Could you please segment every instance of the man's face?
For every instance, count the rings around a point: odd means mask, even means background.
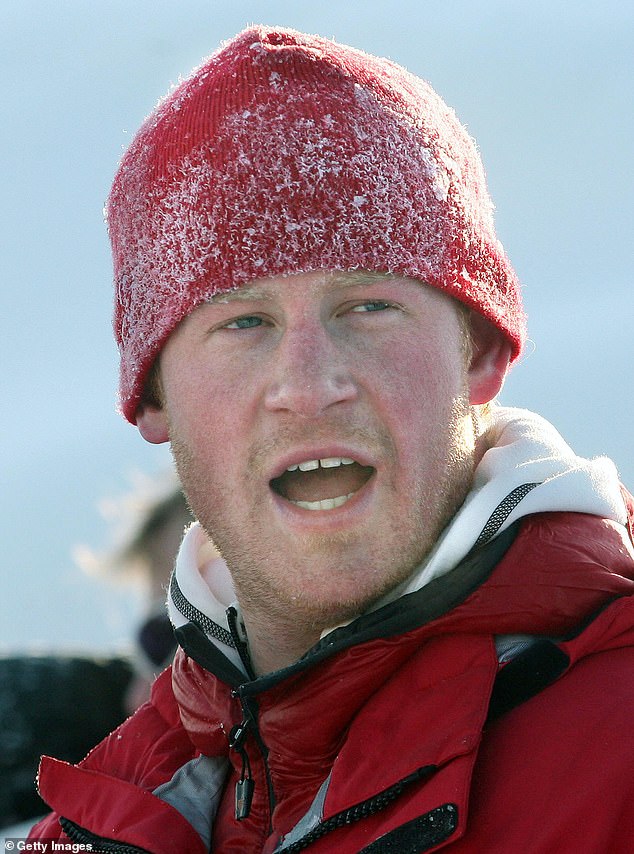
[[[165,403],[163,412],[179,474],[195,514],[221,551],[231,571],[243,610],[273,619],[306,621],[321,629],[354,616],[406,578],[427,553],[464,498],[472,479],[474,443],[463,332],[456,303],[441,292],[406,278],[379,277],[375,274],[315,272],[262,280],[198,307],[173,333],[163,351],[160,364]]]

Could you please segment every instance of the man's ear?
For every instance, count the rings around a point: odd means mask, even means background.
[[[155,444],[161,444],[169,441],[169,435],[167,417],[164,408],[155,405],[142,403],[139,407],[136,413],[136,424],[141,434],[146,441]]]
[[[510,342],[488,321],[480,315],[472,311],[470,315],[472,346],[472,354],[468,374],[471,405],[485,404],[494,399],[502,387],[508,370],[512,350]]]

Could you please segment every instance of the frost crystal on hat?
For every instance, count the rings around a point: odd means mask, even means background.
[[[116,295],[114,327],[121,354],[120,400],[124,415],[133,423],[148,370],[175,326],[197,305],[219,292],[231,290],[255,279],[323,269],[342,270],[365,269],[414,277],[441,289],[483,314],[509,338],[516,358],[524,339],[524,319],[518,282],[494,231],[492,209],[477,148],[454,114],[427,84],[393,63],[331,41],[285,29],[253,27],[224,45],[166,98],[144,124],[121,161],[106,208],[113,252]]]

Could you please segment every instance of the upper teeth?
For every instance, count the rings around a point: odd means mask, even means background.
[[[288,467],[286,470],[290,472],[298,470],[305,472],[318,469],[319,467],[326,468],[332,468],[344,465],[349,465],[354,463],[354,459],[337,457],[339,458],[325,458],[310,460],[294,465]]]

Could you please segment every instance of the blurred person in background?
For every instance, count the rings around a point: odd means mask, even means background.
[[[165,604],[170,575],[185,530],[194,520],[177,477],[173,470],[154,476],[135,476],[132,490],[117,499],[101,501],[101,510],[111,529],[111,544],[107,551],[100,553],[84,546],[75,547],[74,558],[87,573],[108,579],[114,583],[132,584],[140,588],[143,613],[133,635],[132,661],[134,674],[125,696],[125,708],[131,713],[148,699],[151,685],[157,674],[170,664],[176,647],[176,642]]]
[[[142,612],[130,643],[130,653],[117,656],[43,655],[18,655],[0,658],[0,828],[40,816],[47,810],[36,789],[35,780],[39,758],[44,753],[77,763],[94,745],[149,699],[150,687],[157,675],[171,663],[176,644],[165,603],[169,579],[183,534],[193,519],[174,471],[153,476],[135,476],[133,488],[120,498],[101,501],[101,510],[110,530],[111,545],[103,554],[81,545],[73,549],[76,562],[90,575],[140,587]]]
[[[453,854],[630,854],[634,837],[634,551],[632,539],[633,502],[609,459],[580,459],[551,425],[537,414],[495,403],[509,368],[522,352],[526,332],[519,281],[495,234],[490,200],[477,148],[451,110],[428,85],[392,62],[320,37],[265,26],[250,28],[223,45],[163,100],[143,125],[122,159],[107,206],[116,284],[115,328],[121,353],[121,411],[150,443],[170,442],[182,485],[197,519],[183,540],[169,586],[168,609],[179,645],[173,665],[154,682],[150,701],[75,767],[46,757],[40,767],[40,791],[53,811],[32,833],[111,852],[414,854],[445,849]]]

